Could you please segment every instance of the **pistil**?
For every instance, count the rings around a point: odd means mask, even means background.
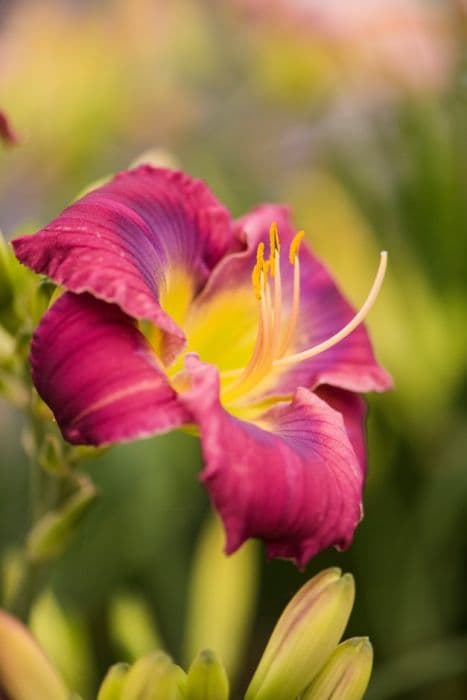
[[[372,307],[380,291],[385,274],[387,263],[387,252],[383,250],[380,254],[380,262],[375,279],[368,295],[363,305],[354,317],[339,331],[326,340],[306,350],[277,359],[273,363],[273,367],[280,367],[304,361],[309,359],[331,348],[343,340],[353,332],[363,321]]]

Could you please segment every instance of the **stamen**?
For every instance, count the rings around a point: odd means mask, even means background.
[[[271,276],[274,277],[276,272],[276,267],[275,263],[276,255],[280,253],[280,244],[277,224],[276,222],[272,222],[269,233],[269,238],[270,252],[269,261],[271,269]]]
[[[261,298],[261,275],[263,272],[265,264],[264,259],[264,243],[261,242],[258,246],[257,251],[256,259],[256,263],[253,269],[252,274],[252,282],[256,297],[259,301]]]
[[[271,364],[270,350],[272,342],[271,335],[273,331],[273,320],[271,304],[271,297],[266,275],[263,270],[260,275],[261,294],[259,298],[260,302],[260,312],[256,342],[254,350],[246,367],[242,370],[234,370],[221,373],[224,378],[237,376],[237,378],[223,393],[223,400],[227,400],[231,401],[241,395],[246,391],[257,383],[267,372]]]
[[[268,307],[267,294],[262,293],[260,301],[260,315],[257,338],[254,351],[247,366],[245,368],[244,373],[244,377],[248,377],[255,367],[263,364],[264,360],[264,352],[269,342],[271,329],[270,315]],[[261,284],[263,292],[268,292],[265,288],[265,280],[264,273],[261,273]]]
[[[300,268],[298,255],[301,242],[304,236],[304,231],[300,230],[294,237],[291,242],[289,249],[289,261],[294,267],[292,303],[287,326],[281,342],[277,356],[279,358],[283,356],[287,349],[295,331],[298,316],[300,300]]]
[[[267,325],[269,332],[269,336],[273,332],[274,326],[273,307],[271,297],[271,292],[268,279],[267,277],[267,273],[263,273],[263,296],[264,304],[262,304],[261,311]]]
[[[223,381],[231,378],[234,382],[222,389],[222,400],[231,403],[251,391],[273,370],[309,359],[334,346],[353,332],[366,317],[378,296],[385,274],[387,262],[387,253],[382,251],[376,276],[367,298],[361,308],[355,315],[342,329],[326,340],[306,350],[288,355],[285,354],[294,336],[298,319],[300,300],[300,276],[299,249],[305,233],[300,230],[292,239],[289,249],[289,260],[293,267],[293,285],[291,306],[288,321],[284,332],[282,332],[282,292],[280,262],[280,245],[277,224],[272,222],[269,233],[270,253],[268,260],[264,259],[264,243],[259,243],[256,256],[256,263],[252,272],[252,281],[255,294],[259,302],[258,330],[254,349],[246,367],[221,372]],[[274,289],[270,284],[273,279]]]
[[[282,319],[282,292],[279,250],[277,248],[274,261],[274,292],[273,315],[273,346],[271,350],[272,359],[276,356],[280,346]]]
[[[286,351],[293,337],[298,319],[300,300],[300,267],[298,255],[297,255],[293,263],[294,267],[293,290],[292,303],[288,323],[279,349],[278,358],[282,357]]]
[[[387,252],[383,251],[380,255],[380,262],[375,279],[368,295],[363,305],[354,317],[342,329],[326,340],[313,347],[301,352],[297,353],[278,359],[273,362],[273,367],[281,367],[303,361],[311,358],[331,348],[344,339],[358,327],[365,318],[372,307],[379,293],[385,274],[387,263]]]
[[[297,258],[300,246],[305,234],[306,233],[302,230],[297,232],[292,240],[290,244],[289,251],[289,261],[293,266]]]

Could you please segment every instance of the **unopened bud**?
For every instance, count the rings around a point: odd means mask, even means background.
[[[246,693],[245,700],[288,700],[299,696],[317,674],[338,644],[347,623],[353,605],[355,588],[353,577],[349,574],[342,575],[339,569],[334,568],[323,571],[302,587],[284,610],[272,634],[256,672]]]
[[[224,666],[213,651],[209,650],[203,650],[193,661],[188,672],[187,683],[187,700],[227,700],[229,695],[229,684],[227,675]]]
[[[97,700],[121,700],[123,687],[130,668],[128,664],[122,663],[118,663],[111,667],[108,671],[101,685],[98,693]]]
[[[321,671],[304,694],[302,700],[344,700],[361,700],[367,688],[371,674],[373,658],[373,650],[368,638],[352,638],[339,645]]]
[[[124,682],[120,700],[167,700],[185,700],[186,676],[183,670],[172,662],[171,658],[162,652],[158,651],[147,655],[136,662],[129,671]]]

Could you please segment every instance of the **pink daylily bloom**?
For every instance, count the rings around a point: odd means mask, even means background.
[[[357,316],[325,269],[294,230],[286,207],[263,204],[236,222],[204,184],[180,172],[144,166],[122,173],[76,202],[35,235],[13,241],[18,260],[67,290],[45,314],[33,338],[31,356],[33,379],[38,392],[52,410],[65,438],[73,443],[100,445],[156,434],[186,425],[198,426],[205,466],[200,476],[227,528],[227,552],[234,552],[249,536],[264,539],[269,556],[290,557],[302,566],[323,547],[348,547],[361,516],[362,491],[366,470],[364,436],[365,405],[357,392],[384,391],[392,385],[389,375],[377,364],[362,320],[382,280],[382,267],[368,300]]]

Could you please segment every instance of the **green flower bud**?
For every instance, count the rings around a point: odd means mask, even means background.
[[[192,663],[188,672],[187,683],[187,700],[227,700],[229,695],[229,683],[225,669],[221,662],[213,651],[209,650],[203,650],[195,659]]]
[[[337,647],[324,667],[303,695],[302,700],[361,700],[367,688],[371,674],[373,658],[373,650],[368,638],[353,638],[344,642]]]
[[[69,700],[70,694],[62,680],[29,632],[22,624],[0,609],[0,695],[3,690],[10,700]]]
[[[123,686],[120,700],[185,700],[186,676],[183,670],[172,662],[171,658],[162,652],[158,651],[147,655],[138,660],[131,668],[126,677]]]
[[[130,668],[128,664],[122,663],[118,663],[111,667],[108,671],[101,685],[98,693],[97,700],[121,700],[122,696],[123,687]]]
[[[301,694],[317,674],[338,644],[347,623],[353,605],[355,589],[353,577],[349,574],[342,575],[339,569],[334,568],[323,571],[302,587],[284,610],[271,636],[256,672],[246,693],[245,700],[292,700]]]

